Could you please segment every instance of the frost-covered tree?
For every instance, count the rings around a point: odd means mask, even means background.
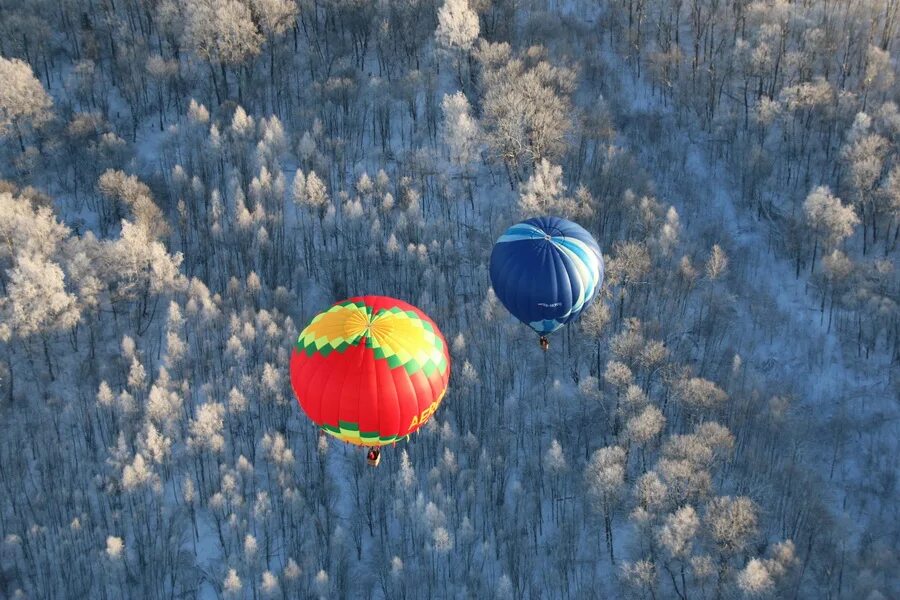
[[[550,446],[546,452],[543,459],[545,467],[547,470],[554,474],[560,473],[567,468],[567,463],[561,446],[557,440],[553,439],[551,442]]]
[[[0,192],[0,259],[0,266],[4,271],[12,267],[16,256],[25,256],[48,259],[54,257],[63,242],[71,233],[70,229],[57,218],[49,206],[36,206],[34,202],[22,196],[15,196],[8,192]],[[1,281],[6,273],[0,273]]]
[[[105,551],[108,557],[113,560],[117,560],[121,558],[124,550],[124,544],[122,538],[115,536],[108,536],[106,540],[106,547]]]
[[[26,151],[23,136],[25,127],[42,125],[50,119],[53,102],[38,79],[34,75],[30,66],[24,61],[15,58],[9,59],[0,56],[0,81],[4,82],[0,94],[0,135],[5,134],[10,128],[17,134],[22,152]]]
[[[571,212],[563,207],[566,203],[563,196],[567,189],[562,180],[562,167],[552,164],[543,158],[535,167],[534,171],[526,182],[520,186],[520,193],[518,205],[520,213],[526,217],[551,213],[555,214],[559,213],[569,216]]]
[[[236,569],[229,569],[228,573],[223,583],[223,589],[227,595],[236,597],[240,594],[243,587],[241,580],[237,573]]]
[[[625,585],[645,597],[653,597],[657,583],[658,575],[655,564],[651,561],[647,560],[641,560],[633,562],[629,561],[624,561],[621,566],[619,572],[619,576]]]
[[[692,555],[692,546],[700,528],[700,520],[692,506],[686,505],[666,517],[664,522],[656,532],[658,542],[674,565],[669,562],[664,563],[664,567],[670,576],[676,591],[679,597],[688,597],[686,570]],[[673,569],[673,565],[677,570],[678,576]]]
[[[752,558],[738,575],[737,582],[740,589],[746,594],[752,596],[764,595],[772,590],[777,585],[787,579],[786,577],[797,562],[794,544],[790,539],[776,544],[770,550],[771,557],[766,559]]]
[[[228,91],[228,83],[226,66],[238,65],[260,52],[262,37],[258,30],[249,7],[238,0],[185,0],[184,43],[198,56],[208,62],[218,101],[222,100],[214,67],[216,63],[220,64],[226,98]],[[239,94],[241,89],[239,76]]]
[[[223,449],[225,441],[222,434],[224,407],[221,403],[205,403],[198,408],[196,418],[191,421],[190,426],[191,436],[189,442],[193,447],[209,450],[213,452],[219,452]]]
[[[668,255],[678,243],[679,236],[681,231],[681,227],[679,215],[675,207],[669,207],[666,214],[666,221],[660,232],[658,243],[663,254]]]
[[[585,469],[584,476],[589,498],[592,506],[595,510],[603,515],[605,531],[605,540],[611,561],[614,562],[614,546],[612,522],[614,506],[622,490],[625,480],[625,465],[626,457],[625,450],[617,445],[599,449],[592,454],[590,461]]]
[[[646,511],[654,513],[658,512],[665,506],[668,492],[667,487],[658,474],[654,471],[649,471],[638,478],[634,488],[634,494],[640,508]]]
[[[774,582],[771,575],[765,565],[761,560],[753,558],[738,575],[737,581],[740,589],[749,596],[760,596],[770,591],[774,587]]]
[[[640,445],[645,444],[658,435],[662,430],[665,425],[666,421],[665,417],[660,409],[652,405],[647,407],[637,415],[628,420],[626,427],[629,439],[633,442]]]
[[[804,202],[804,209],[806,217],[814,231],[815,240],[811,263],[815,263],[819,240],[824,239],[827,249],[838,245],[846,238],[852,235],[855,226],[860,223],[852,207],[843,205],[839,198],[835,197],[827,186],[818,186],[809,194]]]
[[[692,506],[688,505],[667,516],[663,525],[658,532],[658,540],[661,546],[673,557],[682,559],[690,556],[692,541],[699,529],[700,520]]]
[[[64,331],[74,326],[80,319],[80,312],[75,295],[67,291],[65,284],[65,276],[59,265],[38,257],[20,256],[9,273],[8,294],[0,299],[0,311],[11,333],[20,338],[28,338],[39,334],[43,342],[44,355],[52,378],[54,374],[47,337],[55,332]]]
[[[678,399],[688,407],[695,410],[709,410],[717,408],[723,404],[728,398],[727,394],[713,382],[699,377],[690,377],[678,381],[676,385],[676,394]]]
[[[728,259],[725,253],[719,245],[715,244],[712,248],[706,263],[705,269],[706,275],[709,280],[715,280],[719,278],[726,272],[728,264]]]
[[[269,597],[273,597],[279,594],[280,590],[277,576],[270,571],[266,570],[262,575],[261,589],[264,595]]]
[[[471,113],[471,109],[468,99],[461,91],[454,94],[445,94],[441,104],[444,118],[442,130],[443,138],[449,149],[452,160],[463,167],[467,166],[478,157],[478,152],[482,134],[479,124]]]
[[[846,162],[855,200],[858,207],[863,227],[863,248],[865,253],[868,246],[868,233],[871,228],[873,242],[877,241],[877,226],[879,213],[883,211],[877,202],[881,196],[875,192],[882,177],[889,144],[888,140],[879,134],[871,132],[871,118],[865,113],[858,113],[842,151],[843,158]]]
[[[170,255],[163,244],[153,239],[152,233],[142,225],[123,221],[120,239],[106,243],[106,257],[114,267],[111,278],[116,283],[113,295],[113,300],[131,299],[138,298],[146,302],[150,293],[165,293],[183,285],[183,277],[178,270],[183,258],[180,254]]]
[[[147,487],[158,493],[162,491],[162,482],[159,476],[147,462],[141,454],[136,454],[132,462],[124,465],[121,478],[123,488],[127,491],[136,492]]]
[[[298,9],[296,2],[292,0],[250,0],[249,4],[252,12],[256,18],[262,31],[270,36],[280,36],[293,25]]]
[[[513,57],[510,45],[503,43],[490,43],[482,41],[474,52],[482,68],[483,119],[489,143],[509,171],[510,186],[514,187],[514,181],[522,179],[521,166],[532,166],[542,159],[553,160],[558,158],[567,146],[565,137],[571,126],[571,106],[569,95],[574,90],[575,74],[571,69],[552,65],[546,58],[545,49],[533,46],[521,56]]]
[[[324,219],[325,212],[328,206],[330,201],[326,186],[322,180],[314,171],[310,171],[306,177],[303,189],[302,204],[310,208],[315,210],[320,220]]]
[[[477,13],[470,8],[468,0],[446,0],[438,11],[438,26],[435,32],[435,36],[439,44],[448,49],[456,49],[464,51],[470,50],[479,34],[479,19]]]
[[[614,246],[614,257],[607,261],[606,274],[609,284],[619,286],[619,304],[618,317],[620,321],[624,318],[625,306],[625,301],[630,295],[636,285],[640,283],[652,267],[651,257],[645,244],[633,242],[627,242],[621,243],[617,242]]]
[[[131,209],[135,222],[143,227],[156,239],[165,236],[169,230],[166,219],[153,200],[149,187],[140,181],[135,175],[130,176],[121,171],[108,170],[101,175],[97,186],[105,196],[118,199]]]
[[[757,533],[757,508],[754,502],[746,497],[738,497],[724,496],[714,498],[707,504],[704,521],[712,538],[722,553],[726,555],[732,555],[743,550]]]

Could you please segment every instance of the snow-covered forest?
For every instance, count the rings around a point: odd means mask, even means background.
[[[881,599],[900,598],[900,76],[899,0],[0,0],[0,598],[416,598]],[[287,373],[292,344],[311,317],[339,299],[366,293],[395,296],[421,307],[444,331],[454,365],[446,398],[422,431],[384,451],[381,466],[369,469],[361,450],[320,435],[297,405]],[[603,249],[607,274],[599,297],[578,321],[553,334],[550,352],[496,300],[486,270],[493,243],[510,224],[541,213],[565,216],[587,228]]]

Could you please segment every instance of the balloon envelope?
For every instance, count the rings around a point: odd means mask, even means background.
[[[400,440],[419,428],[435,412],[447,389],[450,370],[450,360],[445,340],[435,323],[419,309],[399,300],[381,296],[365,296],[347,299],[316,315],[301,333],[292,353],[290,368],[291,384],[302,409],[313,422],[327,433],[350,444],[378,446]]]
[[[495,294],[507,309],[517,318],[542,335],[555,331],[578,316],[593,300],[602,283],[604,270],[602,257],[598,244],[588,232],[578,224],[558,217],[545,216],[529,219],[512,226],[496,241],[490,258],[490,277]]]

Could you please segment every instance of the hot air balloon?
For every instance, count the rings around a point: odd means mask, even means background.
[[[369,464],[377,465],[381,457],[379,447],[403,439],[421,427],[435,412],[446,392],[450,371],[450,361],[446,341],[435,323],[419,309],[399,300],[382,296],[362,296],[341,301],[315,316],[300,334],[291,356],[290,373],[292,387],[303,411],[322,431],[348,443],[369,447],[367,457]]]
[[[499,238],[493,248],[490,261],[490,277],[495,294],[510,313],[539,334],[542,349],[547,350],[550,344],[546,336],[576,318],[593,300],[602,283],[604,270],[602,257],[598,244],[584,228],[577,224],[559,217],[545,216],[526,220],[511,227]]]

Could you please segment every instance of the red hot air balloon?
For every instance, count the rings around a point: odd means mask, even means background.
[[[435,412],[446,392],[450,371],[450,359],[445,339],[435,323],[419,309],[399,300],[381,296],[365,296],[347,299],[316,315],[300,335],[292,354],[290,366],[291,384],[302,409],[310,419],[325,432],[345,442],[373,448],[367,456],[370,464],[376,464],[381,458],[377,448],[404,438],[421,427]]]

